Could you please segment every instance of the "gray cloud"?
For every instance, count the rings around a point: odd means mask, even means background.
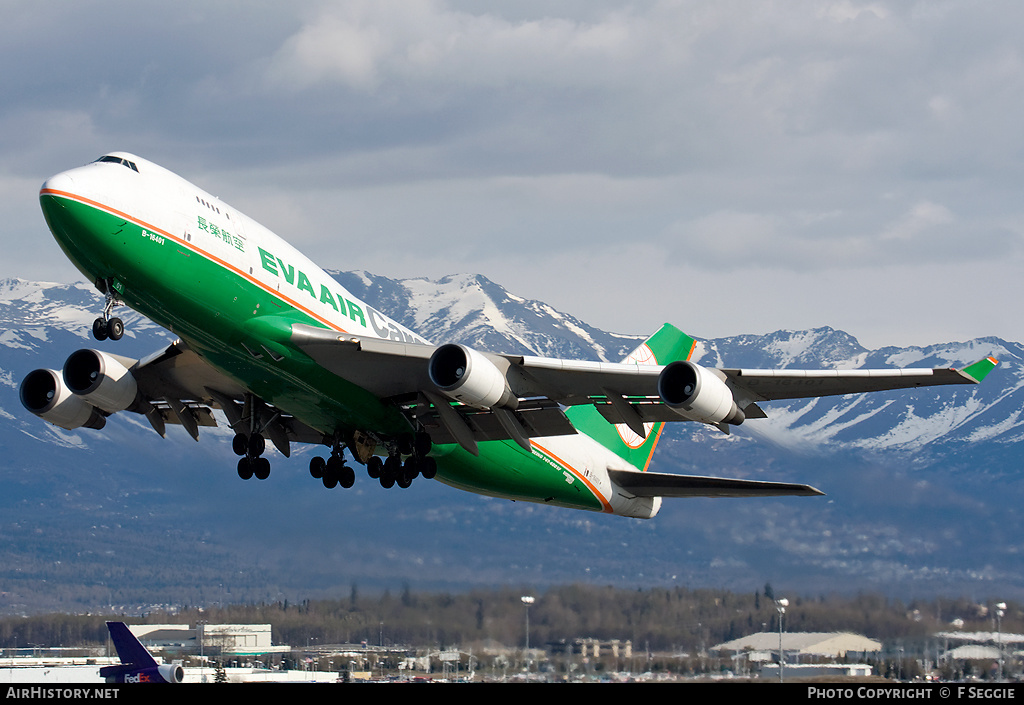
[[[300,246],[326,267],[364,267],[395,276],[480,271],[527,296],[544,299],[606,328],[638,333],[670,317],[700,335],[820,324],[845,325],[870,341],[896,329],[900,344],[987,333],[1019,338],[1021,318],[1015,309],[982,317],[966,307],[958,325],[928,312],[936,268],[956,267],[964,289],[996,286],[1010,296],[1021,267],[1021,115],[1024,105],[1024,62],[1018,47],[1023,9],[1011,2],[776,2],[506,3],[424,2],[262,3],[74,3],[48,14],[29,3],[9,3],[1,29],[0,194],[7,250],[27,234],[45,235],[34,197],[42,178],[114,148],[135,151],[218,193]],[[863,315],[860,309],[885,300],[885,288],[923,313],[899,329]],[[55,251],[13,254],[0,273],[48,278]],[[811,293],[870,278],[877,292],[839,298]],[[714,292],[714,305],[693,305],[703,291]],[[639,294],[663,305],[635,306]]]

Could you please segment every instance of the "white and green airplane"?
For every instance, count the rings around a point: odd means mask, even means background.
[[[240,477],[267,478],[266,438],[287,458],[295,442],[329,447],[329,458],[313,457],[308,470],[328,488],[352,485],[356,476],[343,455],[344,449],[385,487],[406,487],[419,475],[479,494],[643,518],[655,517],[664,497],[745,497],[823,494],[806,485],[647,472],[665,422],[684,421],[710,424],[724,431],[748,418],[764,418],[760,402],[935,385],[978,383],[997,363],[989,357],[963,369],[903,369],[823,371],[708,369],[690,361],[695,340],[666,324],[619,364],[488,353],[457,344],[433,345],[360,300],[281,238],[211,194],[153,163],[127,153],[116,152],[46,180],[40,192],[41,206],[51,232],[69,259],[107,298],[92,330],[97,339],[120,339],[125,327],[112,309],[125,304],[179,336],[178,341],[140,360],[88,348],[71,354],[60,372],[43,368],[26,375],[19,392],[27,410],[64,429],[101,428],[109,415],[123,410],[143,414],[162,436],[168,423],[181,425],[197,441],[200,427],[217,425],[211,410],[220,408],[233,430]]]

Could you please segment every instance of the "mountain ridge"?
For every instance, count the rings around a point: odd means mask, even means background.
[[[393,588],[408,580],[421,589],[462,589],[478,584],[547,584],[580,581],[625,585],[685,584],[757,590],[764,583],[820,590],[879,589],[905,594],[917,591],[996,589],[1024,595],[1021,493],[1014,469],[1021,463],[1024,345],[991,337],[908,348],[865,349],[852,335],[829,327],[699,340],[693,358],[704,365],[733,367],[962,366],[992,353],[1002,361],[982,385],[766,404],[767,419],[749,421],[727,436],[710,427],[674,423],[664,434],[652,471],[806,482],[829,493],[823,500],[666,500],[660,516],[648,522],[480,497],[419,480],[407,491],[385,491],[361,474],[353,490],[329,493],[307,476],[307,448],[275,461],[269,481],[242,483],[234,473],[229,431],[204,428],[199,445],[175,428],[164,441],[133,414],[116,414],[102,431],[61,431],[24,412],[16,396],[20,379],[34,367],[59,367],[68,354],[81,347],[98,347],[141,358],[174,337],[126,308],[119,310],[128,330],[119,343],[95,343],[88,331],[103,299],[88,285],[0,279],[0,442],[6,491],[0,506],[0,610],[31,610],[43,605],[156,600],[299,599],[351,588]],[[428,339],[508,352],[608,360],[622,359],[644,336],[604,332],[543,303],[520,296],[477,274],[402,281],[359,271],[333,273],[344,288]]]

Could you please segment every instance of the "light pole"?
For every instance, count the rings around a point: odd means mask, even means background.
[[[787,598],[780,598],[775,601],[777,611],[779,614],[779,657],[780,683],[784,682],[784,661],[783,638],[783,618],[789,603]]]
[[[524,658],[526,659],[527,667],[529,671],[529,607],[535,602],[535,598],[533,596],[523,595],[521,600],[525,607],[526,612],[525,623],[525,643]]]
[[[1001,618],[1004,616],[1007,606],[1005,602],[1000,602],[995,605],[995,611],[997,627],[997,646],[999,651],[998,672],[998,676],[997,681],[1002,681],[1003,675],[1003,650],[1001,638]]]
[[[200,650],[201,683],[207,682],[205,667],[204,642],[205,626],[208,623],[204,620],[197,620],[196,625],[199,638]]]

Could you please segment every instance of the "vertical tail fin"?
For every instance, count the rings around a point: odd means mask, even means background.
[[[576,428],[641,470],[647,469],[665,423],[644,424],[645,435],[641,436],[624,424],[611,425],[593,405],[571,407],[566,413]],[[664,366],[673,361],[690,359],[695,346],[695,340],[669,324],[665,324],[655,333],[637,347],[623,362],[629,363]]]
[[[145,667],[154,667],[158,664],[148,651],[123,622],[106,622],[108,629],[119,658],[124,665],[132,665],[140,668]]]

